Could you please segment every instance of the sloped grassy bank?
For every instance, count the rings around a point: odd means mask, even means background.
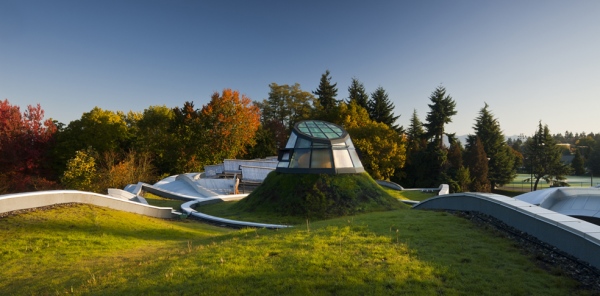
[[[267,177],[262,184],[247,197],[233,205],[231,210],[240,211],[274,213],[284,216],[290,216],[314,219],[323,219],[369,212],[407,208],[377,184],[367,173],[334,175],[322,174],[288,174],[272,172]]]
[[[558,272],[549,272],[540,268],[512,242],[459,217],[447,213],[409,210],[378,212],[320,221],[292,228],[279,230],[248,229],[238,230],[219,228],[189,220],[162,220],[86,205],[61,207],[0,218],[0,263],[0,295],[46,295],[63,294],[86,295],[377,295],[593,295],[592,291],[581,290],[577,283]]]

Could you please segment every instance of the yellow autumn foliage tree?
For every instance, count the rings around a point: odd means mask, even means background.
[[[404,165],[406,158],[406,150],[405,141],[402,136],[385,124],[375,122],[371,122],[363,126],[347,129],[355,146],[360,152],[361,161],[367,172],[369,172],[374,179],[385,180],[389,180],[394,174],[397,169],[401,169]]]
[[[406,160],[406,141],[404,137],[387,125],[383,123],[378,123],[370,119],[369,115],[366,109],[352,101],[349,103],[342,103],[333,111],[329,113],[329,120],[344,127],[350,135],[355,146],[359,151],[361,161],[365,169],[374,179],[389,180],[395,174],[396,170],[403,168]]]

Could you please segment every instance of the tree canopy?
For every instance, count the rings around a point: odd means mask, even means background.
[[[552,186],[561,185],[564,181],[566,176],[571,172],[571,167],[561,162],[561,152],[553,138],[550,134],[549,129],[547,125],[543,126],[540,121],[538,128],[533,137],[528,139],[525,143],[524,152],[526,169],[533,175],[534,186],[533,190],[537,190],[538,183],[542,179]]]
[[[255,141],[254,136],[260,124],[260,111],[258,107],[254,105],[250,99],[244,95],[240,95],[239,91],[234,91],[230,89],[226,89],[220,94],[216,91],[212,96],[210,102],[201,109],[201,123],[202,129],[205,133],[205,140],[202,147],[205,160],[204,164],[216,164],[223,161],[223,159],[242,157],[247,153],[246,149],[248,145],[254,145]]]
[[[285,144],[285,142],[295,123],[301,120],[308,119],[313,115],[314,96],[309,92],[303,91],[298,83],[291,85],[279,85],[272,82],[269,86],[270,90],[268,98],[260,102],[253,103],[261,110],[261,123],[264,130],[261,135],[265,136],[270,133],[274,139],[275,148],[282,148]]]
[[[389,99],[388,95],[383,87],[379,86],[371,95],[371,98],[368,102],[368,109],[370,117],[374,121],[383,123],[387,125],[394,130],[398,131],[399,133],[403,133],[403,129],[394,122],[401,116],[394,116],[393,109],[394,111],[394,105]]]
[[[479,115],[476,119],[474,127],[476,137],[478,137],[489,160],[488,165],[488,177],[492,188],[506,184],[513,180],[516,175],[516,169],[514,165],[515,158],[511,147],[506,144],[505,136],[503,134],[498,121],[490,111],[487,102],[484,107],[480,110]]]
[[[49,119],[44,120],[44,111],[38,103],[36,106],[28,105],[26,110],[22,114],[19,107],[11,104],[7,99],[0,102],[0,193],[25,190],[35,188],[40,181],[47,183],[48,179],[52,179],[46,165],[49,157],[48,151],[52,146],[57,129],[56,125]]]
[[[427,113],[425,127],[427,131],[427,137],[440,148],[443,146],[444,126],[452,121],[451,117],[457,114],[456,108],[456,104],[450,95],[446,95],[446,89],[439,85],[432,93],[429,98],[432,103],[428,105],[431,110]]]
[[[580,132],[551,135],[547,127],[540,124],[533,137],[506,141],[499,124],[486,103],[475,119],[474,134],[470,135],[464,149],[454,134],[446,131],[445,127],[457,113],[455,102],[441,85],[430,94],[429,110],[423,124],[414,110],[406,133],[394,122],[400,117],[393,114],[394,106],[381,86],[369,95],[358,78],[352,78],[347,101],[338,101],[336,84],[332,82],[328,69],[321,77],[319,87],[313,93],[302,90],[298,82],[292,85],[271,83],[268,97],[260,102],[254,102],[239,92],[229,89],[213,93],[208,102],[199,109],[190,100],[177,107],[151,106],[140,112],[111,111],[95,107],[67,125],[55,121],[43,119],[44,113],[40,106],[28,106],[24,113],[6,100],[0,102],[0,193],[59,187],[63,186],[103,192],[108,186],[122,187],[129,182],[157,180],[158,176],[202,171],[205,165],[218,163],[227,158],[261,158],[275,155],[285,144],[295,122],[307,119],[330,121],[344,127],[352,138],[366,170],[375,178],[395,181],[406,187],[437,187],[441,183],[448,183],[453,191],[489,191],[510,181],[523,163],[527,172],[532,172],[537,187],[539,180],[546,180],[554,186],[562,184],[571,167],[560,163],[561,154],[575,154],[572,166],[578,174],[584,174],[586,167],[590,173],[600,175],[600,134]],[[557,148],[556,140],[570,142],[571,148]]]
[[[332,108],[337,106],[338,102],[336,98],[337,94],[337,83],[332,83],[331,78],[330,71],[326,70],[325,74],[322,74],[318,88],[313,92],[317,97],[319,103],[321,107],[325,110],[329,110]]]
[[[368,109],[368,106],[369,96],[366,91],[364,86],[357,78],[353,77],[350,85],[348,88],[349,95],[348,98],[348,103],[353,102],[365,109]]]
[[[465,162],[466,166],[469,170],[472,179],[469,188],[470,191],[475,192],[491,192],[491,187],[488,175],[488,166],[489,160],[485,152],[483,143],[479,137],[475,135],[468,136],[468,141],[466,149]]]

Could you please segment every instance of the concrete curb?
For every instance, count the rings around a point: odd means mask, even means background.
[[[0,196],[0,213],[48,206],[67,203],[78,203],[89,204],[153,217],[167,219],[173,218],[172,208],[158,207],[148,205],[110,196],[87,192],[71,190],[55,190],[53,191],[44,191],[24,193],[12,194]]]
[[[256,228],[279,229],[293,227],[288,225],[270,224],[251,222],[234,220],[217,217],[201,213],[191,208],[192,205],[197,204],[208,204],[229,201],[239,200],[245,198],[248,194],[240,194],[238,195],[225,195],[203,199],[200,199],[188,202],[181,205],[182,211],[188,215],[192,216],[201,220],[223,226],[239,228],[244,228],[249,227]]]

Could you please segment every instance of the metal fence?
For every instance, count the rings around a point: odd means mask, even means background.
[[[530,192],[533,187],[532,183],[528,182],[513,182],[498,188],[498,189],[510,191],[523,192]],[[593,183],[589,181],[585,182],[568,182],[568,187],[594,187],[600,185],[600,181],[596,182],[595,179]],[[542,180],[537,184],[537,190],[553,187]]]

